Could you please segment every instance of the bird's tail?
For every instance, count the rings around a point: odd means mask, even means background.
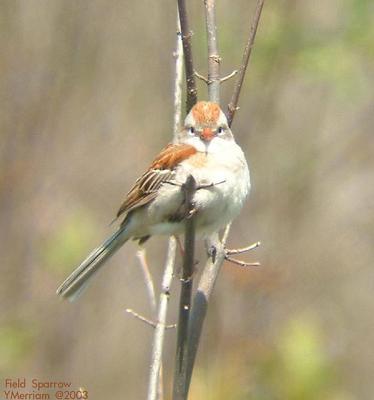
[[[126,226],[122,226],[112,235],[103,242],[99,247],[92,251],[89,255],[66,279],[57,290],[57,294],[73,302],[78,297],[86,287],[92,277],[107,260],[128,240],[128,236],[126,232]]]

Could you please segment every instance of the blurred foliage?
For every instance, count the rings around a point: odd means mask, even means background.
[[[269,360],[264,364],[263,369],[259,371],[260,379],[265,392],[269,387],[272,394],[269,398],[274,398],[294,400],[299,399],[312,400],[325,399],[327,392],[331,391],[331,387],[335,386],[334,372],[326,354],[326,350],[322,342],[322,334],[315,323],[304,318],[291,320],[283,332],[280,332],[279,342],[276,347]]]
[[[272,65],[267,62],[276,55],[287,58],[288,63],[295,63],[296,68],[303,77],[311,79],[315,82],[322,82],[329,85],[333,85],[336,95],[344,96],[347,101],[352,95],[367,94],[369,80],[365,68],[374,68],[374,31],[372,18],[373,8],[372,1],[346,1],[346,9],[339,11],[343,14],[337,25],[318,29],[315,25],[315,21],[306,26],[302,26],[297,12],[291,14],[293,24],[283,17],[284,8],[280,2],[272,8],[268,14],[267,23],[262,26],[263,33],[257,42],[256,57],[253,61],[254,66],[264,74]],[[280,41],[285,45],[279,48]],[[284,54],[278,54],[279,50]]]
[[[323,334],[314,318],[304,315],[292,319],[286,323],[284,327],[277,336],[277,341],[265,349],[264,344],[258,344],[254,347],[248,344],[247,348],[241,343],[243,354],[248,354],[247,361],[239,355],[237,350],[227,352],[226,358],[220,359],[202,369],[197,369],[190,399],[223,400],[283,400],[347,400],[352,399],[351,395],[340,388],[340,384],[337,378],[336,369],[327,356],[324,341]]]
[[[362,69],[360,63],[357,59],[357,55],[348,53],[346,46],[341,43],[331,43],[327,45],[324,44],[312,46],[304,51],[300,52],[297,62],[299,68],[309,74],[311,79],[328,83],[334,86],[337,94],[351,100],[352,96],[356,96],[368,90],[367,86],[368,82]]]
[[[21,323],[13,323],[5,324],[0,327],[0,369],[3,375],[5,371],[13,370],[17,367],[20,367],[24,361],[28,359],[33,348],[33,344],[35,339],[35,330],[28,323],[26,326],[25,321]]]
[[[66,218],[59,223],[55,230],[50,233],[46,238],[43,245],[43,264],[55,270],[62,270],[66,273],[71,270],[71,265],[77,265],[81,259],[82,255],[88,252],[92,246],[92,244],[96,238],[95,231],[96,226],[92,217],[82,210],[77,210],[71,215],[67,215]]]

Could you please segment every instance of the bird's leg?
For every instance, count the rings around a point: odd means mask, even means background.
[[[216,259],[217,251],[217,249],[212,243],[209,248],[207,250],[208,256],[212,258],[212,262],[214,263]]]
[[[209,258],[211,258],[213,263],[215,262],[217,253],[217,249],[216,244],[220,242],[219,236],[218,232],[214,232],[210,237],[206,238],[205,243],[205,247]]]

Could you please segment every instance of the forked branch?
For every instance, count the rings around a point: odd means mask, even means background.
[[[183,265],[182,291],[179,312],[177,350],[173,394],[173,400],[186,400],[188,393],[204,320],[206,315],[208,303],[221,267],[225,259],[241,265],[248,264],[235,259],[230,259],[230,254],[225,247],[230,228],[230,224],[226,228],[221,241],[218,234],[211,238],[209,246],[212,250],[209,258],[203,270],[193,302],[192,311],[190,312],[191,305],[192,279],[194,260],[194,227],[193,217],[186,220],[185,247]],[[204,0],[208,43],[208,78],[196,75],[208,84],[209,100],[219,103],[220,85],[220,59],[218,51],[215,16],[215,0]],[[196,101],[195,73],[193,67],[190,41],[191,37],[187,22],[187,16],[184,0],[178,0],[185,62],[187,85],[187,113]],[[242,64],[238,74],[233,95],[229,106],[228,119],[231,126],[236,111],[240,93],[255,37],[264,1],[258,0],[255,14],[246,48],[244,52]],[[197,189],[191,182],[189,176],[186,191],[192,193]],[[247,248],[234,250],[231,254],[238,254],[257,247],[257,244]],[[192,210],[192,198],[187,195],[186,200],[188,210]]]
[[[189,327],[188,358],[188,363],[186,379],[186,393],[188,393],[195,361],[209,300],[219,273],[221,267],[225,259],[244,266],[249,264],[235,259],[230,259],[230,254],[225,248],[226,243],[230,229],[230,225],[227,225],[221,241],[218,236],[212,237],[209,246],[211,252],[210,256],[203,270],[194,299]],[[240,92],[249,59],[250,54],[254,41],[264,0],[259,0],[258,2],[247,45],[244,53],[242,65],[239,71],[233,95],[229,107],[228,121],[231,126],[236,111]],[[215,23],[214,18],[215,12],[214,8],[215,4],[214,0],[204,0],[207,13],[206,21],[208,34],[208,43],[209,55],[212,55],[211,49],[215,49],[214,54],[218,56]],[[209,94],[209,100],[214,101],[219,97],[220,82],[219,69],[219,56],[216,65],[211,62],[213,59],[209,58],[208,67],[208,76],[207,83],[210,89]],[[231,254],[238,254],[258,247],[258,243],[243,249],[234,250]],[[213,83],[217,85],[212,89]],[[210,79],[213,75],[215,80]],[[207,17],[210,12],[210,19]],[[213,24],[214,30],[211,29]]]

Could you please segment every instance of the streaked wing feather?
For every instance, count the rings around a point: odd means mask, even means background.
[[[150,167],[135,183],[133,187],[129,192],[126,197],[117,214],[117,217],[149,203],[157,196],[157,193],[163,183],[173,180],[175,175],[175,169],[179,163],[196,153],[196,149],[192,146],[184,144],[169,144],[166,148],[162,150],[157,158],[153,162]]]
[[[156,178],[155,174],[157,170],[149,170],[143,175],[139,182],[139,189],[146,193],[150,191],[151,191],[150,183]]]
[[[175,176],[174,172],[170,170],[152,170],[154,173],[151,179],[148,179],[144,184],[145,190],[148,192],[153,192],[157,191],[160,187],[162,183],[173,180]]]

